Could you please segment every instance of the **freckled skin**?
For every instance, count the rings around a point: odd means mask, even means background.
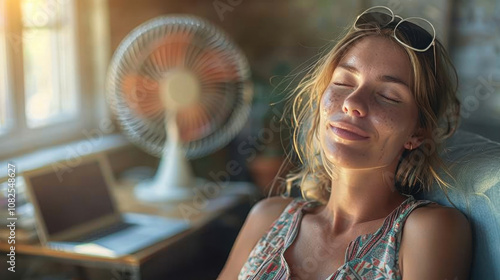
[[[407,86],[384,79],[379,78],[385,76],[395,77],[410,86],[412,74],[411,66],[408,56],[396,43],[381,37],[369,36],[356,43],[346,54],[339,64],[352,66],[357,70],[355,74],[343,67],[337,67],[334,71],[330,84],[323,94],[320,106],[320,119],[319,138],[327,159],[338,167],[358,169],[375,168],[387,168],[394,169],[407,143],[417,138],[415,134],[417,127],[418,110],[412,92]],[[347,141],[335,135],[328,124],[333,121],[344,121],[359,127],[371,137],[365,141]]]

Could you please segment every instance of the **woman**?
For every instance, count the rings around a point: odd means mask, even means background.
[[[459,108],[454,81],[456,74],[442,46],[435,38],[432,25],[424,19],[403,19],[394,15],[389,8],[377,6],[367,10],[359,16],[350,30],[303,81],[293,104],[296,123],[295,148],[303,163],[302,170],[295,176],[302,179],[301,186],[314,185],[314,189],[302,190],[304,196],[316,198],[311,200],[274,197],[265,199],[256,204],[250,213],[237,239],[219,279],[441,279],[467,279],[471,260],[471,229],[466,217],[456,209],[441,206],[429,201],[415,200],[409,193],[421,188],[427,189],[435,179],[444,188],[446,184],[435,172],[442,167],[436,147],[455,130]]]

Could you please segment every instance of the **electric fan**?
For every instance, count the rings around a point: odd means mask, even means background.
[[[149,201],[182,200],[191,197],[193,193],[192,189],[199,181],[194,178],[187,160],[207,155],[228,144],[244,125],[249,113],[253,94],[248,63],[241,51],[228,37],[225,33],[207,21],[196,16],[177,15],[159,17],[146,22],[135,29],[120,43],[112,58],[107,78],[107,100],[122,129],[131,141],[151,154],[161,157],[159,167],[153,179],[142,182],[135,187],[135,194],[139,199]]]

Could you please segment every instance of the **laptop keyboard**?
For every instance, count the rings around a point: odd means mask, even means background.
[[[127,223],[123,222],[121,223],[115,224],[99,229],[94,232],[88,234],[71,241],[77,242],[88,243],[99,239],[114,233],[136,226],[135,224]]]

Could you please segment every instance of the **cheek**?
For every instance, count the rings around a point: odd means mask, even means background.
[[[373,119],[374,126],[378,128],[378,132],[389,137],[399,136],[405,139],[411,135],[413,131],[415,126],[415,122],[416,118],[412,112],[402,110],[387,108],[385,110],[381,110],[381,112],[377,118]]]
[[[331,88],[327,88],[322,97],[320,106],[321,114],[324,118],[325,117],[332,114],[340,108],[343,101],[340,95],[339,94],[335,94],[333,90]]]
[[[385,132],[394,132],[400,130],[402,126],[398,126],[398,122],[400,124],[402,123],[395,113],[391,112],[394,111],[390,109],[388,110],[382,110],[382,114],[381,114],[376,118],[373,120],[374,124],[374,126]]]

